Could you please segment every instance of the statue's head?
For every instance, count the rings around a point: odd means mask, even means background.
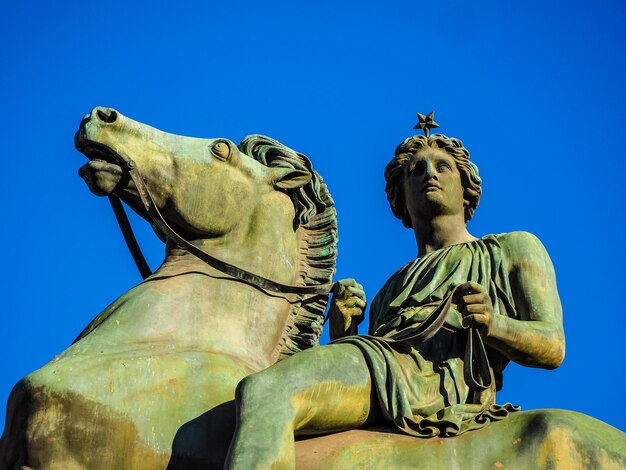
[[[461,184],[463,188],[463,201],[465,222],[470,220],[479,203],[481,192],[481,179],[476,165],[469,161],[470,154],[459,139],[451,138],[441,134],[434,134],[427,136],[417,135],[407,138],[396,148],[394,157],[385,169],[386,189],[387,197],[394,215],[402,220],[405,227],[412,228],[412,223],[405,203],[404,188],[406,172],[411,162],[418,153],[429,148],[440,149],[452,157],[460,175]]]

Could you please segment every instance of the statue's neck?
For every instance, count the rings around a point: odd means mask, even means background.
[[[443,214],[435,217],[429,220],[418,220],[414,222],[414,231],[418,252],[417,256],[421,257],[433,251],[450,246],[471,241],[476,239],[467,230],[463,214]]]

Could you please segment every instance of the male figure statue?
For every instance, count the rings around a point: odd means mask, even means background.
[[[495,393],[502,385],[502,372],[509,360],[531,367],[556,368],[563,360],[565,348],[561,308],[552,264],[540,241],[530,233],[520,232],[474,238],[465,228],[478,204],[481,193],[479,173],[460,140],[438,134],[430,135],[426,126],[426,136],[412,136],[399,145],[385,171],[387,196],[394,214],[416,234],[417,259],[398,270],[386,283],[371,304],[369,335],[355,337],[357,323],[362,319],[366,300],[361,287],[352,280],[341,281],[330,308],[332,344],[306,350],[242,381],[237,392],[238,422],[226,468],[291,468],[295,467],[294,435],[314,435],[356,428],[367,424],[388,422],[404,433],[420,437],[452,436],[483,427],[488,422],[504,419],[516,407],[495,405]]]

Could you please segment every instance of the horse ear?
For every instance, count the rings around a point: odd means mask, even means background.
[[[310,172],[289,168],[282,168],[274,167],[272,170],[272,183],[275,188],[288,189],[294,189],[299,188],[310,182],[312,178],[312,176]]]

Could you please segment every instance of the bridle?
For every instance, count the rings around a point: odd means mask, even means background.
[[[134,184],[151,223],[163,233],[168,240],[185,249],[213,268],[260,290],[281,294],[296,294],[301,296],[320,295],[329,295],[333,289],[334,283],[328,283],[315,286],[295,286],[282,284],[260,276],[218,259],[214,257],[192,244],[179,234],[165,221],[133,160],[124,161],[128,173]],[[480,393],[490,387],[492,382],[491,369],[486,351],[480,334],[475,327],[469,327],[464,360],[464,378],[470,389]],[[455,287],[432,314],[416,328],[384,339],[387,343],[401,345],[416,345],[426,342],[440,330],[451,307],[456,288]],[[152,273],[138,244],[129,221],[119,197],[110,194],[109,199],[129,250],[143,278],[149,277]]]
[[[333,287],[333,283],[329,283],[311,286],[296,286],[283,284],[250,272],[216,258],[191,243],[179,234],[168,224],[159,210],[149,190],[134,161],[122,159],[128,173],[134,183],[149,220],[166,238],[180,247],[185,249],[205,263],[219,271],[262,291],[267,291],[279,294],[294,294],[302,296],[323,295],[328,295]],[[118,196],[113,194],[108,197],[112,207],[126,243],[143,279],[149,277],[152,273],[139,246],[121,201]]]

